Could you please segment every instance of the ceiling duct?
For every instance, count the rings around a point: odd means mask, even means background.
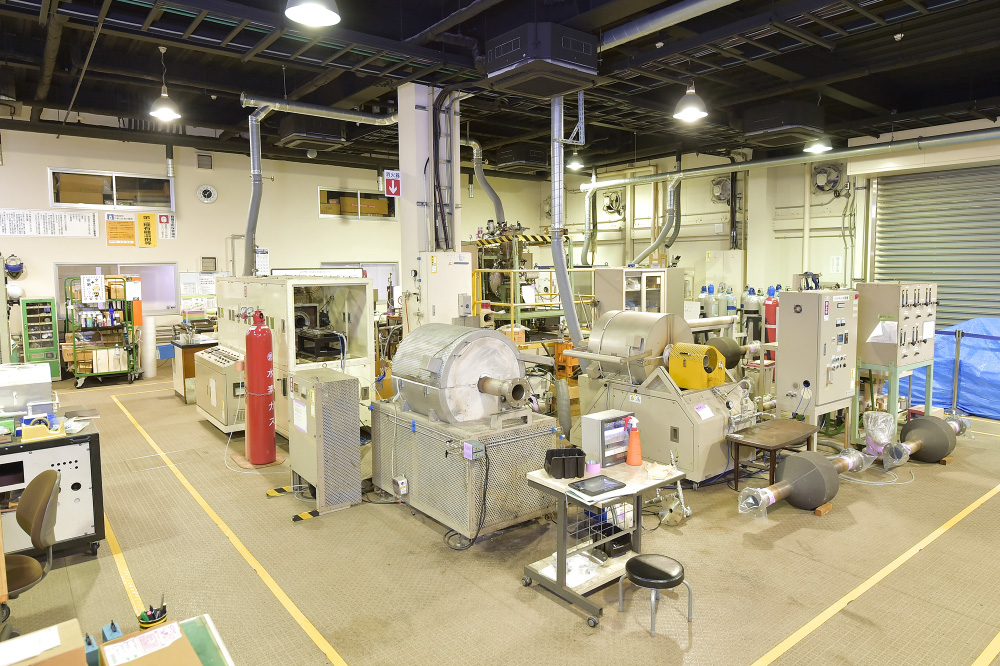
[[[487,41],[487,84],[493,89],[536,98],[548,99],[591,87],[603,79],[597,76],[598,58],[598,41],[595,36],[552,23],[543,22],[524,25]]]
[[[14,116],[20,113],[22,104],[16,97],[15,80],[14,73],[9,70],[2,70],[0,73],[0,111],[8,115]]]
[[[539,171],[547,171],[549,167],[548,160],[548,150],[547,146],[526,143],[515,143],[496,150],[494,168],[499,171],[533,174]]]
[[[280,121],[278,129],[279,138],[275,145],[287,148],[325,152],[335,150],[343,146],[347,142],[346,131],[346,125],[344,121],[326,119],[307,116],[287,115]]]
[[[743,132],[747,141],[754,145],[769,148],[774,148],[805,143],[823,137],[824,118],[822,108],[813,103],[790,100],[783,100],[779,102],[749,109],[743,114]]]

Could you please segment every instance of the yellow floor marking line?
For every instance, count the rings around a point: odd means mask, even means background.
[[[98,387],[83,389],[77,389],[72,391],[66,390],[65,392],[70,395],[77,393],[82,393],[96,391],[113,390],[117,389],[118,390],[127,389],[127,386],[115,385],[116,386]],[[143,386],[155,386],[159,385],[172,384],[172,381],[165,381],[163,382],[155,382],[147,384],[141,384],[137,385],[137,388]],[[126,394],[130,395],[131,393]]]
[[[989,666],[1000,654],[1000,632],[990,643],[979,657],[973,662],[972,666]]]
[[[1000,492],[1000,484],[998,484],[923,539],[830,606],[753,663],[752,666],[764,666],[769,665],[841,611],[851,602],[857,599],[898,568],[993,497]]]
[[[334,666],[347,666],[346,662],[295,604],[228,526],[179,470],[121,402],[115,394],[110,398],[115,402],[144,439],[169,467],[172,472],[204,511],[230,541],[242,557],[258,575],[275,597],[321,651]]]
[[[105,535],[120,575],[126,594],[129,599],[136,617],[143,612],[144,608],[143,603],[134,582],[118,540],[106,514],[104,515],[105,529]]]

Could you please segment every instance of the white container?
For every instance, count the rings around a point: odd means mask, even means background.
[[[43,363],[31,363],[27,364],[0,364],[0,416],[33,413],[48,413],[53,411],[53,401],[51,377],[49,366]]]

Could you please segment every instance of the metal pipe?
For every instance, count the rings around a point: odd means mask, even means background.
[[[831,151],[818,154],[804,154],[783,157],[760,159],[741,163],[740,168],[747,171],[758,168],[770,168],[812,163],[820,161],[837,161],[892,152],[900,152],[913,149],[922,150],[992,140],[1000,140],[1000,128],[984,129],[927,137],[886,142]],[[678,171],[593,182],[585,182],[580,185],[580,191],[584,193],[617,187],[660,182],[674,178],[684,179],[711,176],[728,173],[732,170],[732,164],[726,164]]]
[[[960,329],[955,330],[955,338],[956,342],[955,349],[953,381],[953,389],[951,411],[952,414],[957,413],[957,403],[959,387],[960,354],[961,342],[964,332]],[[927,387],[925,384],[925,392],[929,390],[933,391],[933,387]],[[912,375],[910,380],[912,383]]]
[[[463,22],[498,4],[504,0],[475,0],[467,6],[456,11],[412,37],[406,39],[404,43],[417,44],[424,44],[434,40],[438,35]]]
[[[483,377],[478,380],[478,390],[482,393],[498,396],[502,398],[512,406],[519,406],[523,404],[531,394],[530,386],[526,380],[522,378],[507,380],[501,380],[489,377]]]
[[[503,206],[499,197],[493,188],[487,180],[483,168],[483,150],[481,145],[478,141],[471,139],[463,139],[460,144],[472,147],[473,151],[473,164],[476,178],[482,188],[493,203],[495,211],[496,221],[498,225],[502,225],[505,221]]]
[[[32,122],[40,120],[45,100],[49,91],[60,45],[63,29],[68,20],[68,16],[56,14],[48,23],[41,68],[34,98],[37,104],[33,106],[31,114]]]
[[[64,118],[63,125],[67,123],[69,115],[73,108],[96,45],[111,4],[111,0],[104,0],[98,15],[98,20],[94,30],[94,34],[92,39],[82,68]]]
[[[666,222],[662,227],[658,236],[654,239],[652,243],[635,257],[631,263],[636,265],[640,263],[644,260],[666,241],[668,236],[671,232],[675,225],[679,226],[679,221],[675,212],[676,204],[676,190],[680,183],[679,177],[668,184],[667,193],[667,218]]]
[[[802,253],[801,269],[803,273],[809,270],[810,266],[809,254],[810,250],[811,214],[812,176],[812,164],[806,164],[804,178],[804,201],[803,224]]]
[[[581,260],[580,262],[582,266],[590,266],[589,255],[593,238],[596,234],[595,225],[594,206],[596,190],[585,191],[584,208],[584,240],[581,252]],[[596,173],[596,169],[593,169],[591,177],[591,182],[596,182],[597,178]]]
[[[683,0],[664,9],[647,15],[641,18],[608,31],[603,34],[599,48],[603,51],[670,27],[725,6],[732,4],[737,0]]]
[[[692,328],[704,329],[725,327],[737,322],[739,317],[735,315],[733,316],[724,316],[686,320],[688,325]]]
[[[167,177],[174,177],[174,164],[173,145],[168,143],[165,147],[166,159],[166,173]]]
[[[249,131],[251,174],[251,197],[249,207],[247,228],[245,239],[243,276],[249,277],[253,275],[255,264],[255,234],[257,226],[262,195],[261,145],[260,132],[260,121],[273,110],[270,106],[265,105],[259,107],[249,118]]]
[[[268,107],[272,110],[301,115],[316,117],[327,118],[380,126],[394,125],[398,123],[398,113],[379,115],[350,110],[338,109],[324,106],[274,98],[268,98],[258,97],[244,91],[240,96],[241,107]]]

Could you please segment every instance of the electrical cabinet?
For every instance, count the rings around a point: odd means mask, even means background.
[[[422,313],[418,324],[433,323],[441,323],[452,324],[454,319],[472,315],[472,283],[473,255],[468,252],[420,252],[418,259],[419,292],[420,296],[419,311]]]
[[[776,388],[779,411],[806,414],[813,423],[815,417],[848,406],[855,392],[857,335],[859,306],[857,291],[814,290],[797,292],[782,292],[778,314],[778,344],[776,371]]]
[[[858,360],[864,364],[901,367],[933,360],[937,296],[938,291],[935,283],[878,282],[858,284],[859,302],[859,325]]]
[[[602,468],[612,466],[626,461],[629,437],[626,420],[635,413],[611,409],[581,416],[582,447],[588,461],[593,460],[600,462]]]
[[[594,294],[597,301],[597,317],[614,310],[629,310],[646,312],[683,314],[684,273],[682,268],[657,269],[603,268],[594,268]]]
[[[49,365],[51,378],[59,380],[61,376],[59,358],[57,323],[54,299],[21,299],[22,323],[24,354],[25,361],[31,363],[44,363]]]
[[[217,279],[219,345],[244,354],[246,331],[251,327],[253,311],[261,310],[272,333],[276,431],[283,436],[289,437],[290,401],[289,376],[301,370],[331,367],[360,379],[362,400],[358,407],[358,417],[366,424],[370,424],[369,410],[374,372],[374,296],[371,278],[352,278],[279,276],[264,278],[230,277]]]
[[[245,389],[243,372],[237,369],[237,363],[244,361],[244,355],[240,352],[222,347],[214,347],[194,353],[196,401],[199,413],[224,432],[242,431],[245,427]]]

